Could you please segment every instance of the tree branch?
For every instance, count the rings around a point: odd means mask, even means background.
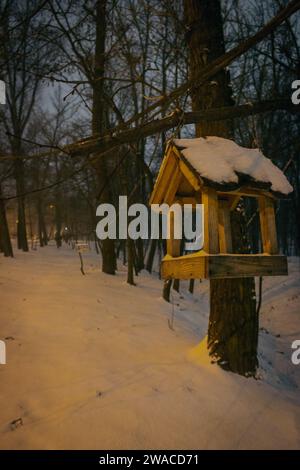
[[[0,156],[0,162],[6,160],[12,160],[20,158],[25,159],[33,159],[53,156],[63,152],[68,155],[75,156],[87,155],[91,153],[97,153],[97,157],[104,156],[113,149],[125,144],[129,144],[154,134],[168,130],[181,124],[184,125],[197,123],[204,120],[209,121],[213,121],[239,118],[262,113],[279,110],[285,110],[296,114],[300,112],[300,106],[293,105],[289,98],[278,98],[278,99],[247,103],[239,106],[215,108],[196,112],[188,112],[184,113],[180,110],[176,110],[171,114],[161,119],[153,120],[138,127],[124,130],[115,135],[113,128],[111,135],[106,135],[95,139],[89,138],[59,148],[55,147],[51,147],[51,151],[24,156],[10,156],[8,155]]]
[[[177,110],[165,118],[154,120],[138,127],[122,131],[117,134],[107,135],[94,139],[86,139],[67,146],[64,150],[73,155],[83,155],[100,151],[101,153],[124,144],[128,144],[147,137],[156,133],[165,131],[174,127],[182,122],[183,125],[197,123],[203,121],[214,121],[230,119],[278,110],[286,110],[295,113],[300,112],[300,106],[296,106],[292,104],[290,99],[284,98],[251,103],[238,106],[217,108],[213,108],[197,112],[187,112],[183,114],[181,110]]]
[[[265,38],[294,13],[300,9],[300,0],[292,0],[286,7],[281,9],[279,13],[274,17],[260,30],[255,34],[218,58],[206,66],[203,70],[196,83],[191,80],[189,80],[167,95],[159,99],[144,111],[135,115],[125,123],[128,126],[153,111],[159,107],[164,108],[186,93],[192,88],[196,86],[199,86],[210,79],[236,59],[242,55]]]

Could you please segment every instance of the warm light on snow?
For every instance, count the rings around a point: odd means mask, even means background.
[[[298,448],[300,413],[299,401],[300,367],[291,363],[291,344],[299,330],[299,262],[295,259],[291,261],[289,278],[265,278],[259,344],[260,375],[262,380],[249,379],[224,371],[216,365],[212,365],[205,346],[208,317],[209,282],[195,281],[195,295],[188,294],[188,283],[181,282],[181,293],[172,292],[173,307],[161,298],[161,284],[157,272],[152,275],[141,273],[134,288],[126,284],[126,269],[120,263],[118,275],[109,277],[99,271],[99,257],[93,251],[84,253],[86,276],[81,275],[77,253],[65,245],[58,250],[53,245],[27,253],[17,252],[15,260],[1,258],[0,271],[1,299],[0,331],[7,348],[7,365],[0,365],[0,447],[6,449],[43,449],[47,448],[62,449],[200,448],[205,449]],[[174,307],[174,331],[167,325]],[[11,427],[13,421],[23,424]]]

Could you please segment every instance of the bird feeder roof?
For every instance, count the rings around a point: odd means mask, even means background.
[[[246,185],[258,190],[266,190],[280,198],[288,196],[293,190],[285,175],[269,158],[265,157],[259,149],[245,148],[230,140],[213,136],[212,137],[189,139],[176,139],[171,143],[177,148],[180,157],[194,174],[199,178],[203,185],[213,186],[220,191],[232,191]]]

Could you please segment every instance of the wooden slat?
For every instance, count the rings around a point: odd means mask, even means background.
[[[216,192],[213,188],[205,187],[202,192],[202,204],[204,204],[204,251],[208,253],[215,254],[219,252],[219,246],[218,223],[218,197]]]
[[[276,255],[272,256],[268,255],[221,255],[212,255],[206,254],[202,251],[196,254],[183,256],[176,258],[166,256],[162,261],[162,270],[161,268],[162,277],[166,279],[174,278],[179,279],[186,279],[208,278],[212,279],[231,278],[237,278],[257,276],[282,276],[288,274],[287,261],[286,256]]]
[[[179,186],[178,191],[179,194],[189,196],[193,194],[194,193],[194,189],[184,175],[182,173],[182,178]]]
[[[196,205],[201,203],[201,198],[191,197],[186,196],[182,197],[178,197],[176,194],[175,203],[182,205],[189,204],[193,206],[193,209]]]
[[[207,275],[208,278],[227,278],[261,276],[272,276],[287,275],[287,260],[285,256],[251,255],[221,255],[219,256],[213,256],[209,258],[209,265]]]
[[[181,256],[177,258],[171,258],[170,256],[166,256],[162,261],[161,268],[161,272],[162,278],[167,279],[173,278],[174,279],[184,279],[207,278],[207,269],[206,265],[207,261],[207,256],[196,255],[189,255]]]
[[[167,150],[165,155],[157,177],[149,202],[149,204],[162,204],[164,196],[169,186],[170,181],[177,165],[176,155],[174,154],[173,147],[169,146]]]
[[[182,176],[179,166],[176,161],[176,166],[172,175],[170,179],[169,184],[164,197],[163,202],[169,205],[171,205],[174,201],[175,195],[180,183]]]
[[[185,163],[181,160],[179,162],[180,169],[182,173],[192,187],[195,191],[199,191],[201,187],[200,181],[199,180],[193,173]]]
[[[170,228],[170,238],[167,239],[167,254],[173,257],[181,256],[180,255],[181,240],[179,239],[175,239],[174,233],[175,227],[174,223],[175,221],[174,211],[169,211],[168,216],[168,224]]]
[[[234,211],[236,208],[241,198],[241,196],[237,195],[230,195],[232,196],[228,196],[229,205],[230,211]]]
[[[276,226],[274,204],[273,200],[268,197],[262,196],[259,199],[259,209],[260,219],[261,233],[263,249],[264,253],[273,254],[278,254],[278,248]]]
[[[236,195],[242,197],[240,196],[251,197],[255,197],[257,198],[261,196],[266,196],[276,200],[276,197],[270,192],[266,190],[250,188],[246,186],[243,186],[235,190],[229,191],[223,191],[218,190],[218,194],[221,196]]]
[[[231,230],[230,211],[229,202],[225,200],[220,200],[219,203],[219,223],[218,221],[219,239],[220,253],[232,253],[232,235]]]

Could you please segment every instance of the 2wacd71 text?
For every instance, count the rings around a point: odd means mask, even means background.
[[[199,455],[195,453],[192,454],[174,453],[169,452],[168,454],[160,453],[152,453],[134,456],[135,455],[127,456],[118,456],[110,454],[105,454],[99,458],[99,465],[120,465],[126,468],[129,468],[136,464],[141,464],[145,465],[158,464],[183,465],[187,464],[188,465],[198,465],[199,459]]]

